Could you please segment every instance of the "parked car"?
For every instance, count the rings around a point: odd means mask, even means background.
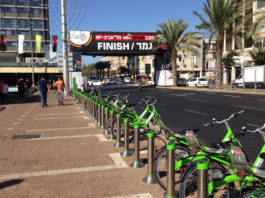
[[[100,86],[104,84],[105,83],[101,80],[92,80],[89,85],[92,86]]]
[[[124,77],[124,83],[130,83],[131,82],[131,78],[129,77]]]
[[[111,85],[118,84],[116,83],[118,82],[113,79],[107,79],[105,83],[105,84],[110,85]]]
[[[186,86],[187,82],[188,81],[184,78],[178,78],[177,81],[177,85],[180,86]]]
[[[189,87],[208,87],[209,85],[209,83],[207,79],[205,78],[193,78],[187,82],[186,86]]]
[[[236,88],[237,87],[244,87],[243,73],[242,75],[241,73],[235,81]]]

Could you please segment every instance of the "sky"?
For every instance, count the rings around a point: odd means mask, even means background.
[[[191,11],[196,11],[203,14],[202,7],[204,0],[132,0],[102,0],[98,1],[84,0],[68,0],[68,6],[77,7],[86,6],[87,9],[84,15],[78,15],[78,20],[74,19],[76,12],[70,8],[68,20],[68,30],[71,28],[80,30],[95,31],[110,31],[133,32],[154,32],[158,29],[158,24],[162,23],[170,19],[176,19],[183,18],[183,20],[189,24],[188,31],[196,31],[195,25],[201,21]],[[82,63],[87,65],[97,61],[102,57],[82,56]]]

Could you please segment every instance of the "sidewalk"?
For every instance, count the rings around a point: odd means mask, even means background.
[[[157,184],[149,185],[142,182],[146,172],[146,168],[136,169],[128,167],[133,160],[132,157],[124,159],[119,154],[123,148],[113,148],[114,141],[109,141],[102,134],[103,130],[100,130],[74,101],[72,97],[65,98],[65,106],[57,106],[57,102],[55,96],[51,93],[48,97],[48,108],[41,108],[40,102],[35,102],[4,105],[0,105],[0,147],[1,151],[0,160],[0,197],[11,198],[35,198],[39,197],[66,198],[83,198],[128,197],[151,198],[151,197],[158,198],[163,197],[163,192]],[[146,157],[145,153],[142,157]]]

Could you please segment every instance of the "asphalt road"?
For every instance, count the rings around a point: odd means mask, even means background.
[[[218,125],[215,127],[210,127],[206,128],[202,125],[209,122],[214,118],[217,120],[221,120],[228,117],[233,113],[243,110],[247,111],[243,115],[233,119],[229,123],[234,133],[239,134],[242,126],[246,126],[249,129],[254,129],[261,126],[265,123],[265,95],[255,95],[223,93],[217,92],[179,90],[156,88],[148,88],[143,93],[136,89],[122,90],[130,93],[129,101],[132,103],[137,103],[142,98],[146,96],[154,96],[159,97],[159,101],[156,105],[157,109],[161,116],[167,127],[171,128],[173,131],[181,133],[186,129],[192,129],[196,128],[200,129],[198,136],[201,141],[207,145],[211,145],[211,143],[221,141],[225,134],[226,130],[224,125]],[[239,138],[250,161],[254,161],[264,143],[263,137],[258,134],[248,134],[245,136]]]

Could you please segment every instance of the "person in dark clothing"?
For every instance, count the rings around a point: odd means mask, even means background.
[[[18,93],[21,97],[22,100],[24,98],[25,86],[25,85],[22,78],[18,81],[17,88],[18,86]]]
[[[41,101],[42,109],[45,105],[47,108],[47,93],[49,89],[49,84],[47,80],[46,81],[44,77],[41,77],[41,80],[39,82],[40,93]]]
[[[26,83],[27,93],[27,97],[31,97],[31,93],[32,83],[29,79],[26,79]]]

